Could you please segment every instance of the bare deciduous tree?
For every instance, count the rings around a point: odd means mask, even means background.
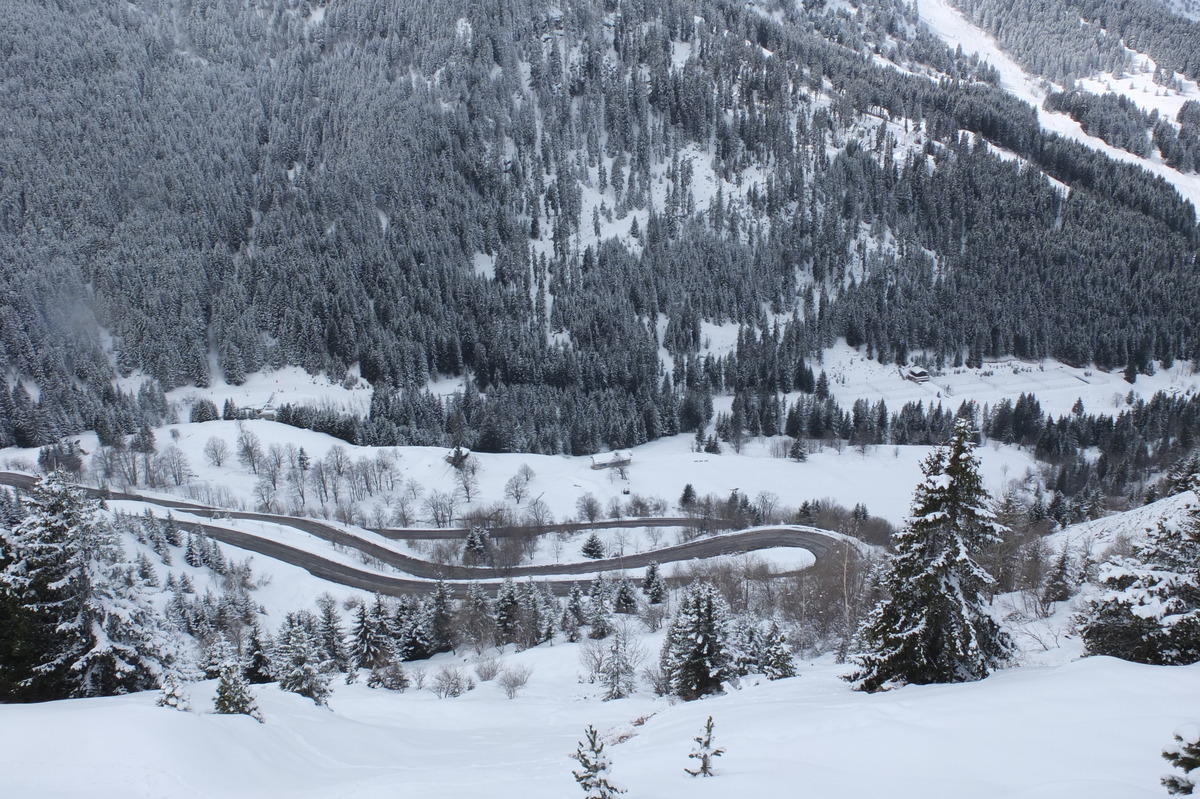
[[[446,528],[452,524],[457,508],[457,498],[454,494],[435,490],[424,501],[423,508],[429,521],[437,528]]]
[[[478,460],[473,457],[469,457],[459,465],[455,475],[458,486],[467,503],[471,502],[474,495],[478,491],[480,466]]]
[[[191,475],[190,465],[185,453],[177,446],[173,444],[165,449],[159,457],[160,464],[176,486],[182,486]]]
[[[601,502],[591,493],[589,492],[581,496],[576,501],[576,509],[580,519],[589,522],[594,522],[598,520],[602,512]]]
[[[244,427],[240,427],[237,440],[237,456],[242,465],[249,469],[256,475],[264,458],[264,456],[260,441],[257,435]]]
[[[215,467],[221,467],[228,458],[230,453],[230,448],[227,442],[220,438],[213,436],[208,439],[203,448],[203,453],[210,464]]]
[[[497,682],[508,699],[514,699],[522,688],[526,686],[533,670],[529,665],[514,665],[506,668],[499,675]]]

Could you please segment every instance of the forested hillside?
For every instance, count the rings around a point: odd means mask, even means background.
[[[1153,360],[1199,357],[1196,211],[1161,179],[1040,130],[1033,110],[997,88],[995,72],[934,40],[907,4],[868,0],[854,9],[720,0],[407,2],[242,2],[17,0],[0,19],[0,363],[11,391],[0,391],[0,446],[38,444],[90,427],[111,441],[166,413],[161,390],[291,363],[339,377],[354,366],[375,386],[370,443],[463,443],[485,449],[583,453],[632,444],[708,422],[713,392],[815,390],[809,360],[840,335],[882,361],[903,361],[916,350],[945,363],[1008,354],[1144,372]],[[1193,75],[1198,65],[1177,45],[1198,29],[1181,18],[1143,46],[1171,68]],[[700,321],[743,324],[745,345],[732,358],[701,357]],[[471,388],[448,403],[424,392],[440,376],[468,376]],[[117,393],[111,379],[140,372],[151,380],[137,397]],[[1130,41],[1145,27],[1131,4],[1115,21]]]

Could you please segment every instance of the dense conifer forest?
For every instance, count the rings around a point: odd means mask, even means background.
[[[315,408],[282,408],[281,419],[368,444],[465,444],[482,450],[590,453],[708,424],[714,394],[735,393],[734,434],[783,432],[789,422],[782,392],[806,392],[804,426],[822,403],[816,357],[839,336],[883,362],[977,363],[990,356],[1047,357],[1136,374],[1199,353],[1196,210],[1161,179],[1039,129],[1033,110],[998,88],[996,71],[947,48],[918,23],[918,8],[890,0],[869,0],[854,8],[709,0],[414,2],[58,2],[18,1],[0,21],[3,72],[0,195],[0,362],[10,390],[0,392],[0,445],[39,445],[87,428],[109,443],[165,416],[164,390],[291,364],[341,377],[354,368],[377,389],[367,420]],[[1196,75],[1195,24],[1147,25],[1145,2],[1097,12],[1065,0],[1028,11],[1098,20],[1178,72]],[[1162,122],[1115,103],[1093,103],[1088,112],[1102,135],[1196,168],[1196,109]],[[1044,38],[1018,46],[1008,33],[1017,12],[970,1],[963,6],[1027,61],[1052,49]],[[736,353],[719,358],[703,354],[702,321],[742,325]],[[1072,61],[1035,67],[1050,77],[1109,66],[1101,35]],[[468,388],[447,402],[426,392],[431,378],[466,377]],[[113,389],[113,377],[140,373],[148,380],[136,396]]]

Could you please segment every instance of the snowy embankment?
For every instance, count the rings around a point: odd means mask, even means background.
[[[456,699],[438,699],[428,690],[410,689],[403,694],[339,684],[327,710],[269,684],[254,689],[267,722],[210,714],[212,682],[192,686],[193,713],[154,708],[154,694],[0,708],[0,767],[7,795],[49,797],[299,797],[546,798],[578,795],[569,758],[586,725],[594,724],[608,741],[614,776],[638,797],[808,796],[873,799],[1048,798],[1129,799],[1163,795],[1157,779],[1166,769],[1158,753],[1194,709],[1180,698],[1200,695],[1200,667],[1150,667],[1104,658],[1003,671],[977,684],[913,687],[879,695],[857,694],[837,678],[845,668],[825,660],[802,666],[800,677],[756,685],[703,701],[675,705],[644,694],[607,703],[596,700],[594,687],[579,682],[578,645],[561,643],[503,657],[534,668],[527,689],[511,702],[490,681]],[[691,743],[710,714],[716,722],[716,743],[726,749],[714,780],[692,779],[683,773]],[[445,655],[425,666],[429,670],[455,660]]]

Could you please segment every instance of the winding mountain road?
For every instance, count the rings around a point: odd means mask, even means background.
[[[78,486],[92,496],[146,503],[171,511],[206,517],[212,522],[176,520],[182,528],[200,532],[220,542],[300,567],[317,577],[354,588],[395,596],[431,590],[433,580],[449,580],[452,594],[465,596],[469,581],[593,574],[600,572],[639,568],[656,561],[661,564],[702,559],[777,547],[795,547],[809,550],[817,558],[847,539],[839,534],[817,528],[794,525],[767,526],[699,538],[688,542],[618,557],[574,563],[511,567],[506,569],[439,564],[409,556],[330,524],[315,519],[214,508],[177,500]],[[390,575],[364,569],[234,527],[234,520],[269,523],[290,527],[327,542],[360,552],[409,576]],[[0,485],[28,492],[39,478],[22,473],[0,472]],[[570,525],[582,529],[612,526],[680,526],[680,519],[637,519],[618,525],[604,524]],[[565,593],[574,579],[551,580],[556,593]],[[437,537],[446,538],[453,534],[443,529]],[[454,530],[455,537],[461,537],[466,531]],[[561,530],[561,524],[548,530]]]

